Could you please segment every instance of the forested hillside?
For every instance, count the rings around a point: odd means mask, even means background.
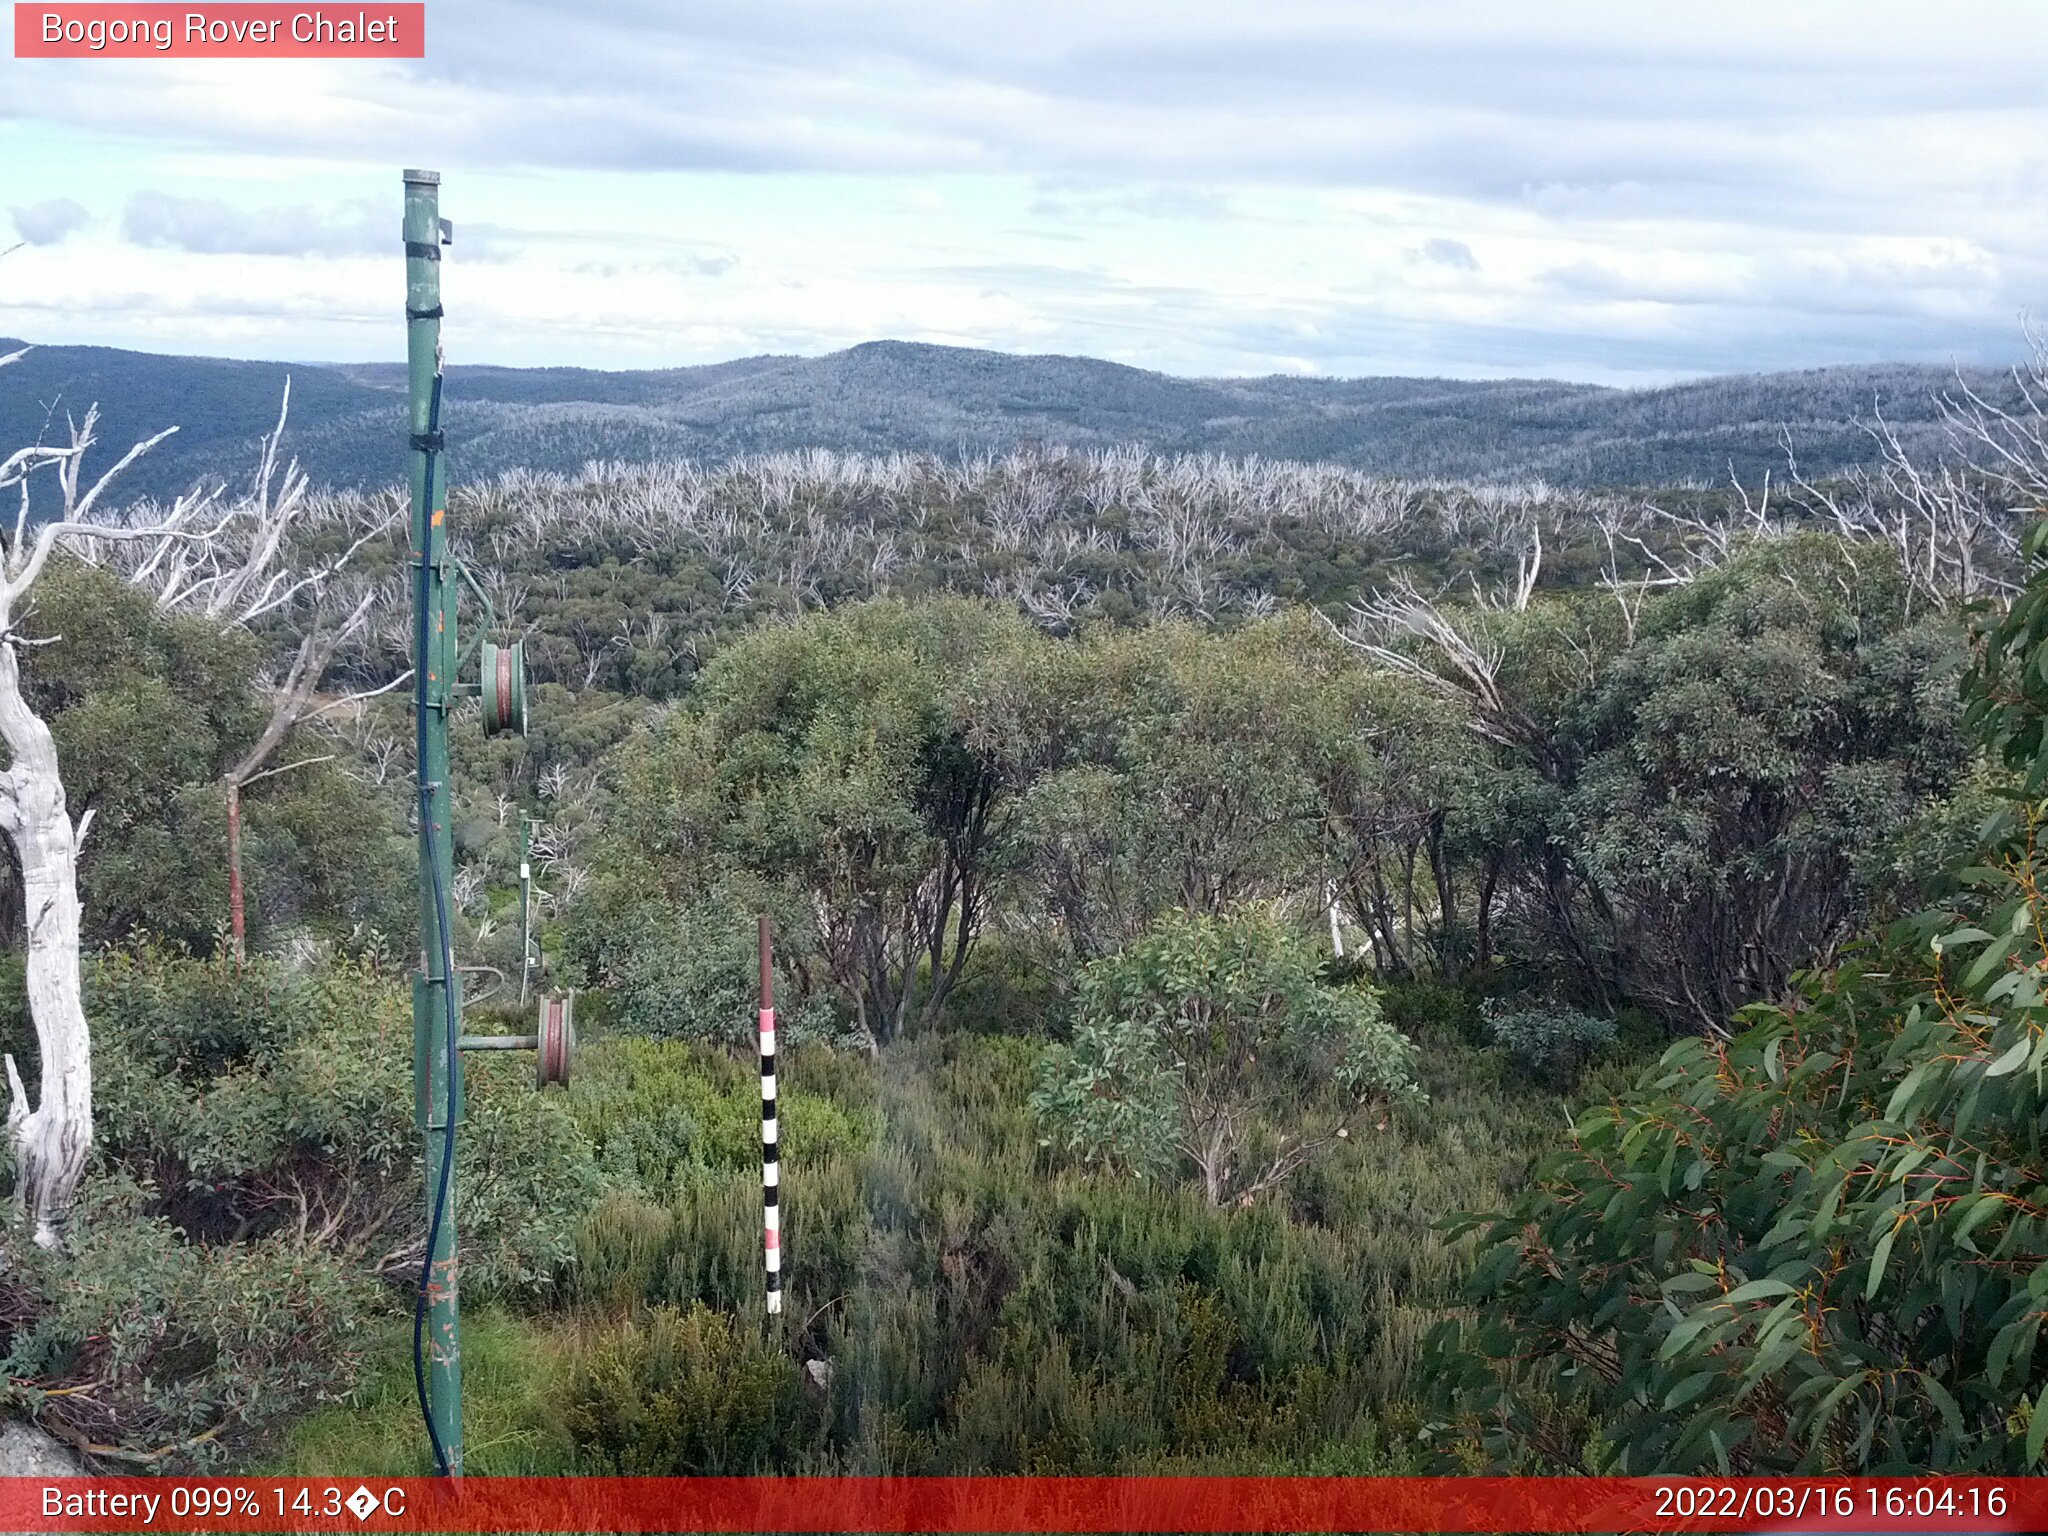
[[[447,422],[454,473],[471,482],[517,468],[575,475],[589,461],[707,460],[794,449],[981,455],[1037,445],[1095,449],[1135,445],[1156,451],[1318,461],[1404,479],[1544,480],[1576,487],[1641,487],[1760,479],[1766,469],[1783,470],[1788,443],[1808,472],[1829,473],[1880,457],[1866,427],[1880,414],[1920,453],[1938,450],[1936,394],[1960,387],[1953,371],[1931,366],[1867,366],[1718,379],[1634,392],[1558,382],[1421,379],[1180,379],[1087,358],[1027,356],[879,341],[818,358],[760,356],[716,365],[647,372],[451,367]],[[176,424],[180,433],[136,467],[127,487],[164,498],[248,460],[288,373],[297,396],[294,448],[318,484],[367,489],[400,476],[402,367],[231,362],[55,345],[30,352],[0,407],[0,440],[30,442],[46,434],[49,414],[101,401],[109,440],[128,441]],[[2011,377],[1979,369],[1960,381],[2005,404],[2016,397]]]
[[[811,451],[458,481],[449,516],[462,557],[534,671],[531,732],[487,737],[473,701],[454,721],[454,919],[478,1032],[523,1028],[518,868],[529,846],[545,987],[576,987],[583,1044],[566,1090],[493,1053],[471,1059],[458,1188],[472,1472],[1348,1472],[2036,1465],[2048,1436],[2029,1287],[2038,1266],[2039,931],[2033,925],[2047,675],[2040,421],[1962,409],[1940,422],[1980,451],[1682,492],[1401,481],[1329,464],[1045,446],[977,459]],[[298,416],[238,496],[95,513],[75,457],[13,461],[82,522],[16,529],[0,562],[14,612],[0,672],[61,763],[60,843],[76,858],[96,1130],[77,1206],[10,1234],[0,1310],[13,1403],[109,1466],[423,1471],[409,1341],[425,1228],[409,1072],[416,910],[406,549],[395,489],[317,491],[285,466]],[[754,924],[776,924],[785,1314],[764,1317]],[[0,1029],[25,1081],[40,1080],[29,972],[0,968]],[[19,861],[0,888],[11,955],[36,944]]]

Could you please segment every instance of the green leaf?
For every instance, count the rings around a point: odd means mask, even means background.
[[[1695,1400],[1720,1376],[1720,1372],[1708,1370],[1695,1373],[1684,1378],[1667,1394],[1663,1406],[1665,1411],[1672,1411]]]
[[[1747,1282],[1737,1287],[1716,1303],[1707,1303],[1731,1306],[1768,1297],[1781,1297],[1795,1294],[1794,1288],[1783,1280],[1766,1277]]]
[[[1975,988],[1985,980],[1993,970],[2005,962],[2020,942],[2020,935],[2008,934],[1987,947],[1964,974],[1960,985],[1966,990]]]
[[[1864,1295],[1866,1300],[1873,1299],[1879,1290],[1887,1263],[1900,1227],[1894,1226],[1879,1239],[1873,1251]]]
[[[1954,1229],[1953,1238],[1959,1242],[1966,1240],[1973,1231],[2006,1203],[1998,1194],[1987,1193],[1972,1197],[1963,1215]]]
[[[1660,1288],[1666,1295],[1712,1289],[1719,1284],[1718,1273],[1710,1269],[1703,1272],[1692,1272],[1670,1277],[1662,1282]]]
[[[2004,1076],[2018,1070],[2025,1065],[2036,1042],[2032,1036],[2024,1035],[1998,1057],[1985,1069],[1985,1076],[1993,1078]]]
[[[1950,1431],[1957,1439],[1961,1439],[1965,1432],[1964,1421],[1960,1409],[1953,1396],[1932,1373],[1922,1371],[1918,1378],[1924,1391],[1937,1408]]]
[[[1868,1379],[1869,1372],[1859,1372],[1838,1382],[1816,1407],[1807,1432],[1809,1439],[1817,1441],[1823,1436],[1834,1415],[1844,1400]]]
[[[1689,1315],[1670,1332],[1657,1353],[1659,1359],[1668,1360],[1677,1356],[1704,1330],[1719,1320],[1708,1306]]]
[[[2023,1316],[2001,1328],[1994,1337],[1986,1356],[1985,1381],[1994,1391],[2001,1385],[2016,1349],[2039,1328],[2040,1318],[2038,1314]]]

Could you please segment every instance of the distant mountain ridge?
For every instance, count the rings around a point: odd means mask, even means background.
[[[1747,480],[1784,465],[1786,439],[1813,473],[1870,461],[1873,446],[1861,426],[1879,405],[1909,441],[1933,438],[1933,394],[1955,382],[1952,370],[1929,365],[1870,365],[1715,378],[1645,391],[1551,381],[1400,378],[1180,378],[1086,357],[1032,356],[881,340],[820,357],[766,355],[695,367],[637,371],[451,366],[446,417],[453,474],[472,480],[517,467],[574,473],[592,459],[719,458],[806,446],[869,452],[983,453],[1031,444],[1094,448],[1133,443],[1161,451],[1322,460],[1401,478],[1536,478],[1591,488],[1725,480],[1732,468]],[[128,494],[170,495],[203,478],[241,479],[253,467],[255,438],[272,423],[287,374],[294,394],[289,445],[319,484],[363,486],[397,482],[403,475],[403,366],[301,364],[180,357],[93,347],[40,346],[0,375],[0,446],[62,434],[62,414],[99,402],[108,454],[171,424],[181,429],[125,477]],[[1966,375],[1977,388],[2009,391],[2006,376],[1985,369]]]

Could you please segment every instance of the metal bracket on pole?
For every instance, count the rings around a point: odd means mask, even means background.
[[[574,993],[543,996],[540,1001],[536,1033],[529,1035],[463,1035],[458,1040],[458,1048],[467,1051],[530,1050],[536,1052],[536,1087],[567,1086],[575,1050]]]

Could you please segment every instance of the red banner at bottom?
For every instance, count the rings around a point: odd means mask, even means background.
[[[1037,1477],[719,1478],[220,1479],[128,1478],[0,1479],[0,1529],[15,1531],[1003,1533],[1008,1532],[1983,1532],[2048,1530],[2048,1478],[1788,1479]]]

